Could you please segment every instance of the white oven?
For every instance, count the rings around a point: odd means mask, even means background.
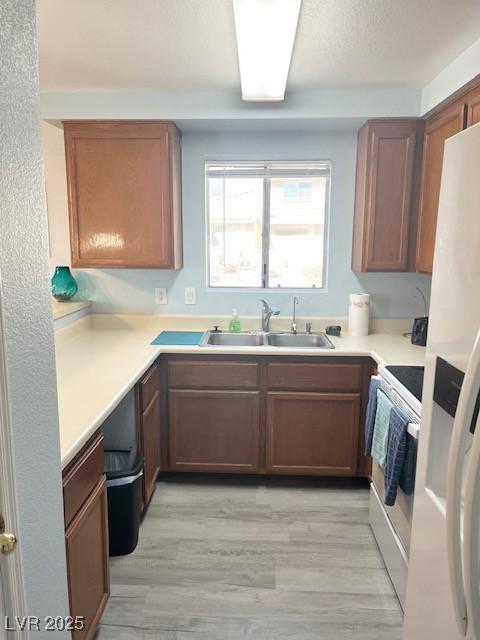
[[[402,607],[404,609],[408,570],[408,565],[412,519],[413,515],[413,493],[407,496],[399,487],[396,501],[393,506],[384,505],[384,471],[373,459],[372,466],[369,512],[369,521],[387,569]],[[379,381],[379,388],[385,393],[392,403],[400,409],[409,419],[407,437],[413,439],[415,451],[418,439],[421,411],[421,403],[392,373],[387,367],[380,365],[378,371],[378,375],[373,377]]]

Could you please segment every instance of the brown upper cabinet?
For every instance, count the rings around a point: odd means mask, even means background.
[[[73,267],[117,267],[179,269],[182,263],[180,135],[173,123],[154,121],[64,121],[72,262]]]
[[[469,92],[467,99],[468,108],[467,121],[467,127],[480,123],[480,86],[478,86]]]
[[[352,261],[352,269],[357,272],[380,271],[409,271],[412,261],[412,230],[416,215],[415,206],[422,145],[423,119],[388,119],[370,120],[360,129],[358,137],[354,227]]]
[[[467,108],[466,100],[462,99],[447,107],[426,121],[422,170],[415,266],[417,272],[428,273],[432,272],[438,209],[444,149],[445,141],[450,137],[460,132],[465,127]]]
[[[357,272],[376,271],[414,271],[430,274],[432,270],[445,140],[468,127],[480,123],[480,84],[471,88],[465,87],[461,95],[453,97],[424,119],[401,119],[395,118],[370,120],[360,129],[358,137],[354,230],[353,236],[352,269]]]

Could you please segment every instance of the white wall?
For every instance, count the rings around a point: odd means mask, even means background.
[[[283,314],[290,314],[292,293],[274,290],[245,292],[208,290],[206,286],[204,162],[213,159],[330,159],[332,163],[332,177],[327,286],[326,291],[300,291],[300,313],[304,316],[346,316],[348,293],[365,290],[372,294],[372,314],[377,317],[405,317],[423,314],[423,306],[416,296],[415,287],[420,286],[429,295],[430,277],[416,274],[355,274],[350,270],[356,157],[356,131],[330,133],[323,131],[298,132],[278,131],[265,133],[225,132],[187,133],[182,136],[182,156],[184,268],[178,272],[154,270],[84,270],[77,273],[83,296],[94,300],[93,312],[113,312],[203,314],[228,315],[233,307],[242,315],[258,315],[262,295],[281,308]],[[67,211],[64,168],[59,168],[61,163],[47,157],[47,190],[49,202],[49,215],[55,223],[50,225],[58,236],[50,243],[58,249],[58,257],[53,255],[53,263],[65,260],[68,253],[68,232],[65,222]],[[167,286],[169,305],[159,306],[154,305],[154,287]],[[184,287],[197,288],[197,305],[184,305]],[[63,142],[56,129],[53,136],[57,142],[57,152],[64,164]],[[49,167],[60,170],[61,175],[49,176]],[[57,195],[49,194],[51,185],[57,185]],[[52,151],[54,145],[48,145],[47,150]]]
[[[480,72],[480,39],[479,39],[448,65],[430,82],[422,89],[421,113],[425,114],[477,76]]]
[[[187,119],[197,120],[208,119],[220,120],[251,119],[269,120],[341,119],[404,116],[417,116],[420,110],[421,92],[420,87],[404,87],[355,86],[351,87],[332,87],[288,92],[285,101],[281,103],[250,103],[239,100],[239,90],[227,91],[194,92],[182,91],[177,92],[167,91],[53,91],[41,93],[41,115],[43,120],[84,119],[166,119],[170,120]]]
[[[45,184],[47,196],[50,255],[55,257],[55,264],[59,266],[70,265],[69,223],[68,216],[67,189],[63,129],[42,121],[41,125],[42,141],[44,156]]]
[[[0,304],[6,360],[8,408],[13,447],[13,463],[18,504],[18,550],[23,560],[26,609],[25,613],[43,618],[48,615],[64,615],[68,613],[63,512],[52,314],[48,278],[47,227],[39,120],[35,11],[35,0],[3,0],[0,4],[0,140],[0,221],[0,271],[1,279]],[[37,638],[50,638],[51,632],[34,633]]]

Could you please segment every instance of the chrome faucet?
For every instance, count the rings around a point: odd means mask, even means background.
[[[277,307],[272,307],[263,299],[261,299],[262,309],[261,330],[266,333],[269,332],[270,319],[272,315],[279,315],[281,310]]]
[[[297,307],[299,301],[297,296],[293,296],[293,313],[291,327],[291,333],[295,335],[297,334],[296,312],[296,305]]]

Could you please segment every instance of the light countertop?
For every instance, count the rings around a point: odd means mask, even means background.
[[[54,320],[57,320],[66,316],[70,315],[79,311],[87,308],[91,305],[91,301],[78,301],[74,300],[66,302],[62,302],[52,299],[52,312]]]
[[[371,357],[379,364],[401,364],[424,365],[425,348],[411,345],[409,339],[397,333],[379,333],[360,338],[348,337],[330,337],[335,346],[335,350],[304,349],[269,347],[213,348],[193,346],[151,346],[150,342],[164,329],[178,329],[177,323],[168,327],[158,319],[154,322],[137,321],[132,317],[89,316],[57,332],[56,337],[57,382],[58,388],[61,456],[63,468],[69,463],[98,428],[161,353],[256,355],[280,355],[328,357],[357,356]]]

